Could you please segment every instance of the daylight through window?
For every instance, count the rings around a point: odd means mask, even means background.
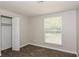
[[[58,17],[52,17],[46,18],[44,19],[44,23],[45,35],[45,42],[48,43],[52,43],[61,45],[62,43],[62,17],[60,16],[56,16]]]

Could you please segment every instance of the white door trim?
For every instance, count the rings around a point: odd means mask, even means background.
[[[14,50],[19,51],[20,49],[20,18],[18,17],[13,17],[12,20],[12,50]]]

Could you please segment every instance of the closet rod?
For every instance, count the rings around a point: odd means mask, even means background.
[[[1,15],[1,17],[9,18],[12,19],[12,17]]]

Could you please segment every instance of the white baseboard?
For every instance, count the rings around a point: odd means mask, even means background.
[[[30,44],[31,45],[40,46],[38,47],[43,47],[56,50],[69,53],[76,54],[78,57],[78,53],[76,52],[66,50],[55,48],[42,45],[35,44],[31,43],[29,43],[21,45],[21,48]]]
[[[70,51],[61,49],[55,48],[51,47],[53,48],[45,46],[36,44],[30,44],[33,45],[43,47],[56,50],[69,53],[76,54],[77,56],[77,52]]]
[[[77,55],[79,58],[79,49]]]
[[[19,47],[21,48],[28,45],[29,43],[25,44],[24,44]]]
[[[0,51],[0,55],[1,57],[1,53]]]

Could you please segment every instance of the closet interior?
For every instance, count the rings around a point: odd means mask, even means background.
[[[7,49],[12,48],[12,17],[2,16],[1,14],[0,19],[0,26],[1,38],[0,42],[1,40],[1,51]]]

